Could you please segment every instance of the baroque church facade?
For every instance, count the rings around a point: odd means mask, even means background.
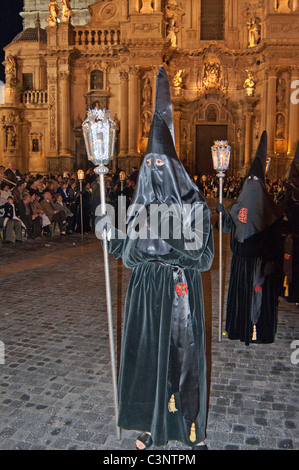
[[[0,164],[6,166],[13,161],[19,170],[37,173],[71,171],[88,166],[81,126],[88,109],[96,107],[108,108],[117,125],[117,140],[114,167],[129,173],[134,165],[138,167],[146,149],[153,109],[157,71],[163,64],[170,79],[174,117],[176,145],[179,157],[191,174],[212,173],[211,145],[217,140],[228,140],[232,149],[232,154],[229,173],[244,176],[253,157],[263,130],[268,130],[269,177],[283,177],[293,158],[299,136],[299,0],[97,0],[24,0],[23,16],[23,30],[5,48],[5,104],[0,105]]]

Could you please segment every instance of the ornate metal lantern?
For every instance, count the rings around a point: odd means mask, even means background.
[[[216,141],[215,140],[214,145],[211,149],[212,149],[212,156],[214,169],[218,172],[223,172],[227,170],[229,166],[230,159],[231,153],[231,147],[229,146],[227,141]]]
[[[225,176],[225,171],[228,169],[230,160],[231,152],[231,147],[229,146],[227,141],[215,141],[213,146],[211,147],[213,163],[214,168],[217,172],[217,175],[219,179],[219,201],[221,205],[223,201],[222,194],[223,196],[223,180]],[[219,333],[218,333],[220,343],[222,340],[222,211],[219,214]]]
[[[109,111],[104,109],[94,109],[88,111],[86,120],[82,124],[84,138],[87,152],[88,160],[92,161],[97,166],[94,171],[98,174],[107,172],[108,170],[104,168],[109,162],[109,161],[113,159],[114,153],[116,130],[116,126],[114,122],[110,117]]]

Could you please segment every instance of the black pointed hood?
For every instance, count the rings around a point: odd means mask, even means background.
[[[251,165],[250,169],[248,173],[248,176],[254,176],[260,178],[260,180],[264,182],[265,184],[265,174],[267,155],[267,135],[266,131],[263,131],[262,136],[261,136],[259,145],[256,152],[255,157]]]
[[[265,230],[277,220],[282,217],[282,213],[272,198],[267,191],[265,184],[265,173],[267,153],[267,133],[264,131],[261,137],[259,145],[256,154],[249,171],[248,176],[244,183],[241,193],[236,201],[228,210],[235,225],[235,238],[242,243],[252,236]]]
[[[196,185],[191,179],[177,156],[174,132],[173,115],[168,76],[165,70],[162,66],[157,75],[156,97],[154,113],[151,125],[146,153],[139,171],[137,185],[133,203],[136,204],[142,204],[146,206],[154,202],[162,203],[191,204],[198,202],[205,203],[204,197]],[[158,158],[163,164],[159,166],[156,163]]]

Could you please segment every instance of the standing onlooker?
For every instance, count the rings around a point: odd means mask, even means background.
[[[5,237],[6,243],[13,243],[13,230],[15,233],[16,242],[22,242],[22,223],[20,219],[19,210],[17,206],[14,203],[13,197],[9,196],[5,204],[4,209],[5,210],[4,217],[4,227],[6,228],[6,232]]]

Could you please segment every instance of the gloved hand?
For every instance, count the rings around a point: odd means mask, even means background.
[[[97,238],[101,240],[103,239],[103,236],[105,229],[108,233],[110,229],[111,231],[112,225],[112,221],[110,216],[106,215],[100,215],[95,218],[95,234]]]
[[[223,204],[218,202],[216,208],[216,212],[219,213],[225,213],[225,208]]]

